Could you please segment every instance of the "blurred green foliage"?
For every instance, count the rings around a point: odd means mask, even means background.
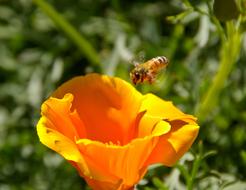
[[[198,113],[205,96],[214,83],[213,79],[222,63],[226,65],[231,63],[228,73],[222,77],[220,88],[215,90],[217,100],[213,101],[213,105],[206,105],[207,111],[201,115],[199,141],[204,142],[194,144],[192,153],[187,153],[174,169],[156,166],[151,167],[145,179],[139,183],[138,188],[147,190],[160,189],[184,189],[189,176],[193,176],[192,183],[194,189],[246,189],[246,165],[246,73],[245,64],[246,60],[245,15],[245,1],[226,0],[226,2],[235,3],[237,12],[232,12],[225,2],[222,4],[215,0],[216,7],[213,7],[213,1],[205,0],[201,1],[175,0],[157,1],[81,0],[77,1],[53,0],[20,0],[14,1],[0,0],[0,177],[0,190],[31,189],[44,190],[87,189],[84,181],[80,178],[75,170],[58,155],[42,145],[39,141],[36,132],[35,126],[39,117],[41,104],[58,85],[74,76],[81,75],[91,72],[99,72],[120,77],[129,81],[129,72],[132,67],[133,60],[148,59],[162,54],[169,58],[170,64],[167,70],[161,74],[157,82],[152,85],[145,84],[136,87],[143,93],[152,92],[165,99],[170,100],[184,111],[191,114]],[[43,9],[38,7],[38,2],[47,2],[69,25],[76,32],[81,35],[89,49],[85,50],[71,36],[68,31]],[[227,43],[237,31],[241,39],[231,43]],[[223,47],[232,47],[233,43],[233,48],[223,51]],[[240,48],[234,55],[231,51]],[[216,150],[216,154],[210,154],[212,150]],[[196,175],[191,174],[196,169]],[[92,54],[85,53],[92,50]],[[230,24],[232,29],[227,29]],[[226,9],[227,14],[223,17]]]

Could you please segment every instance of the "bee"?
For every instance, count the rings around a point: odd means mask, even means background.
[[[130,77],[134,85],[145,82],[146,81],[150,84],[152,84],[155,80],[156,77],[160,70],[166,67],[167,67],[168,63],[169,63],[168,59],[164,56],[159,56],[154,58],[153,58],[141,64],[136,64],[134,69],[130,72]]]

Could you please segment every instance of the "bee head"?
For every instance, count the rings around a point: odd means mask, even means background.
[[[134,70],[130,73],[130,77],[132,81],[134,84],[135,85],[141,82],[141,73],[137,72],[139,71]]]

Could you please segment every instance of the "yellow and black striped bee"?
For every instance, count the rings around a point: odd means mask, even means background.
[[[148,60],[148,61],[141,64],[136,64],[134,69],[130,72],[130,77],[134,85],[145,82],[146,81],[150,84],[152,84],[155,80],[156,76],[159,72],[159,71],[167,66],[169,62],[167,58],[164,56],[159,56]]]

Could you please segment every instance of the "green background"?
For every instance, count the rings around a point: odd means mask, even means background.
[[[138,185],[138,189],[184,189],[191,186],[188,181],[192,178],[193,189],[246,189],[246,124],[246,74],[245,63],[246,43],[244,35],[245,23],[243,1],[217,1],[182,1],[178,0],[156,1],[82,0],[46,0],[0,0],[0,190],[30,189],[45,190],[87,189],[85,182],[78,175],[75,169],[61,157],[41,144],[38,138],[35,126],[40,116],[40,105],[59,85],[72,77],[92,72],[97,72],[120,77],[130,82],[129,73],[136,61],[140,62],[161,55],[168,57],[170,63],[167,69],[160,74],[156,82],[151,85],[147,84],[139,85],[135,88],[144,93],[152,92],[166,100],[170,100],[183,111],[199,117],[200,133],[190,152],[185,155],[177,166],[173,168],[158,166],[151,167],[144,180]],[[198,162],[195,160],[206,157]],[[54,14],[53,10],[60,14]],[[219,78],[214,81],[215,76]]]

